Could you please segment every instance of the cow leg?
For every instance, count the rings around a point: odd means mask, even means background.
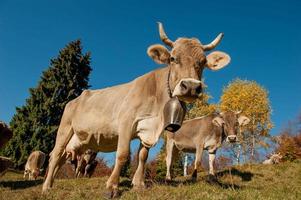
[[[53,175],[53,177],[57,177],[56,176],[60,168],[66,163],[67,159],[67,157],[63,154],[59,160],[59,161],[56,167],[55,168]]]
[[[197,173],[198,169],[201,165],[201,161],[203,152],[203,146],[199,147],[196,150],[195,160],[194,169],[192,176],[192,179],[195,180],[197,179]]]
[[[118,144],[117,148],[116,157],[114,168],[107,182],[106,183],[106,189],[107,189],[109,193],[108,195],[112,198],[118,196],[118,187],[120,175],[121,170],[128,158],[130,147],[130,141],[131,139],[130,134],[126,135],[125,133],[122,138],[121,135],[118,139]],[[127,129],[122,129],[125,130]]]
[[[45,192],[52,187],[55,176],[55,175],[58,171],[59,166],[61,158],[62,158],[63,150],[63,149],[55,147],[52,152],[49,162],[49,166],[47,176],[43,185],[43,192]]]
[[[140,145],[138,157],[138,166],[135,173],[133,178],[132,183],[135,189],[141,189],[145,188],[145,182],[144,184],[145,178],[145,164],[148,157],[149,148],[146,147],[141,144]]]
[[[166,148],[166,168],[167,166],[166,180],[170,180],[172,179],[171,176],[170,170],[171,168],[174,156],[178,156],[176,154],[178,153],[177,149],[174,146],[174,141],[171,139],[167,139]]]
[[[28,180],[32,180],[32,173],[30,171],[29,175]]]
[[[26,179],[26,175],[28,175],[27,169],[26,171],[25,169],[23,178]]]
[[[215,175],[214,169],[214,165],[216,153],[216,150],[212,150],[214,151],[209,151],[209,173],[208,182],[211,183],[216,183],[217,181],[217,179]]]
[[[215,152],[209,152],[209,174],[214,176],[215,174],[214,169],[214,165],[215,157],[215,155],[216,157]]]
[[[49,163],[47,175],[45,181],[44,180],[42,191],[45,192],[52,187],[55,176],[63,162],[67,161],[66,160],[66,155],[64,156],[65,149],[69,141],[74,133],[72,127],[68,126],[64,130],[60,130],[61,126],[60,124],[59,132],[58,130],[55,147],[51,153],[51,155],[49,161]],[[61,160],[64,159],[64,161]]]

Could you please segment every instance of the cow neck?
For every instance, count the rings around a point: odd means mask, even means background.
[[[167,78],[167,90],[169,98],[172,98],[172,92],[170,86],[170,78],[171,70],[171,66],[167,66],[169,67]]]

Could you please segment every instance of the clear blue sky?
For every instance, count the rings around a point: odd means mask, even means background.
[[[272,119],[275,124],[272,134],[277,134],[287,121],[294,118],[301,109],[301,53],[300,49],[301,41],[301,1],[297,0],[258,0],[244,1],[238,0],[218,1],[164,1],[160,0],[144,1],[77,1],[73,0],[29,1],[0,0],[0,119],[8,123],[15,112],[15,107],[23,105],[29,94],[28,88],[36,86],[41,74],[49,65],[50,59],[58,55],[58,51],[71,41],[79,38],[83,41],[84,51],[92,52],[92,72],[90,82],[93,88],[101,88],[130,81],[136,77],[159,67],[146,54],[146,49],[150,44],[160,43],[156,21],[162,21],[171,40],[181,36],[197,37],[204,43],[210,42],[220,31],[225,33],[224,39],[217,49],[227,52],[232,58],[230,65],[221,71],[213,72],[208,70],[203,74],[214,102],[218,101],[223,87],[231,80],[237,77],[256,81],[269,90],[273,110]],[[155,148],[152,154],[159,148]]]

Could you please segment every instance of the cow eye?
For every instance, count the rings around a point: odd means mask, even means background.
[[[176,61],[175,57],[170,57],[170,62],[175,62]]]
[[[199,67],[203,67],[206,63],[206,59],[201,59],[203,60],[198,61],[198,65]]]

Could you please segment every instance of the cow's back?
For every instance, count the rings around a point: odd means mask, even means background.
[[[175,134],[175,138],[182,137],[180,136],[185,136],[190,138],[194,138],[200,135],[200,134],[204,136],[210,135],[218,129],[217,127],[213,125],[212,120],[218,115],[214,114],[210,114],[212,115],[208,115],[204,116],[189,120],[184,121],[182,126]]]
[[[106,129],[110,129],[114,123],[115,118],[116,119],[123,101],[131,88],[131,84],[125,84],[116,86],[98,90],[84,90],[81,95],[67,104],[64,112],[62,120],[64,120],[68,123],[73,125],[71,126],[78,132],[98,132],[98,128]],[[109,127],[104,127],[109,124]]]
[[[45,161],[46,156],[43,152],[39,151],[35,151],[31,153],[28,159],[26,164],[26,168],[31,169],[41,168],[43,165]]]
[[[110,137],[113,135],[117,136],[119,125],[122,124],[119,120],[125,120],[132,125],[133,121],[140,116],[148,115],[155,111],[154,116],[158,115],[159,110],[157,100],[155,100],[158,91],[156,91],[156,75],[164,72],[160,69],[144,75],[128,83],[115,86],[103,89],[95,90],[84,90],[81,95],[67,104],[63,115],[62,122],[66,122],[73,127],[76,133],[84,132],[87,133],[98,133]]]

